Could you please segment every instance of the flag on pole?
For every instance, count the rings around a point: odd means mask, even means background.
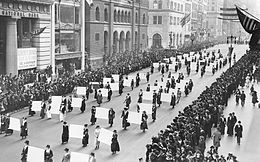
[[[42,34],[40,33],[44,33],[43,32],[47,27],[48,26],[44,27],[34,31],[34,32],[31,33],[32,36],[36,36]]]
[[[259,28],[260,30],[260,20],[259,20],[252,15],[246,11],[242,9],[241,8],[236,6],[236,8],[238,16],[239,19],[241,24],[246,31],[250,34],[251,34],[258,30]]]
[[[185,16],[181,19],[180,23],[182,26],[182,27],[187,23],[190,21],[190,17],[191,13],[189,13],[189,14]]]
[[[90,7],[91,6],[93,5],[93,0],[86,0],[86,1]]]

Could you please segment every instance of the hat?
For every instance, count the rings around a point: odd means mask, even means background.
[[[115,133],[117,133],[117,130],[112,131]]]
[[[28,145],[29,145],[29,141],[27,139],[24,143]]]
[[[241,123],[241,121],[238,121],[238,123]]]

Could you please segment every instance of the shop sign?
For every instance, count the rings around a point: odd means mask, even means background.
[[[17,51],[17,56],[18,70],[28,69],[37,67],[37,49],[35,48],[18,48]]]
[[[39,18],[39,14],[38,13],[24,12],[20,11],[4,10],[0,9],[0,16],[11,16],[20,17],[35,18]]]

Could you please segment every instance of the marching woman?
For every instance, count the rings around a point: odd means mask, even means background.
[[[86,147],[87,146],[89,142],[89,137],[88,130],[87,126],[88,128],[88,124],[85,124],[84,127],[83,132],[83,136],[82,143],[83,147]]]
[[[123,92],[123,87],[124,89],[123,82],[124,81],[120,81],[119,86],[119,96],[120,94],[120,97]]]
[[[68,127],[67,122],[63,122],[63,126],[62,139],[62,144],[67,143],[68,143],[69,137],[69,125]]]
[[[21,157],[21,162],[27,162],[28,151],[29,141],[27,140],[24,142],[25,144],[22,150]]]
[[[84,113],[86,106],[85,99],[84,95],[82,98],[81,109],[80,107],[81,113]]]
[[[173,109],[174,108],[176,104],[176,97],[173,91],[172,93],[171,98],[170,107],[171,105]]]
[[[136,86],[137,88],[140,84],[140,78],[139,73],[137,73],[136,80]]]
[[[146,78],[147,82],[149,82],[150,77],[150,73],[148,72],[147,71]]]
[[[8,114],[6,115],[5,126],[5,136],[12,135],[13,134],[13,130],[11,129],[9,129],[10,121],[10,114]]]
[[[119,143],[117,137],[118,139],[118,135],[116,130],[113,131],[112,139],[111,142],[112,140],[111,146],[111,150],[112,154],[116,154],[117,151],[120,151],[120,148]]]
[[[97,96],[97,102],[99,106],[101,105],[103,97],[102,96],[101,90],[99,90]]]
[[[126,107],[129,109],[131,101],[131,97],[129,93],[128,92],[125,100],[124,103],[126,103]]]
[[[131,88],[133,91],[134,85],[134,79],[132,79],[131,82]]]
[[[128,108],[124,108],[124,111],[123,109],[121,117],[122,119],[122,127],[126,130],[127,127],[130,126],[130,125],[127,120],[128,118],[128,113],[129,115]]]
[[[28,135],[27,121],[27,118],[23,117],[21,126],[21,130],[20,135],[22,138],[22,139],[27,137]]]
[[[258,101],[257,93],[258,92],[254,91],[252,93],[252,101],[254,107],[255,105]]]
[[[142,103],[143,92],[142,89],[140,89],[138,101],[138,103]]]
[[[73,109],[72,104],[71,106],[72,102],[72,96],[71,96],[67,99],[68,101],[67,100],[68,108],[68,112],[71,112]]]
[[[152,117],[154,123],[156,119],[156,113],[157,109],[155,105],[153,105],[152,110]]]
[[[95,138],[94,142],[95,140],[95,147],[96,145],[95,150],[99,149],[100,141],[98,139],[100,132],[100,126],[98,126],[100,125],[96,126],[94,133]]]
[[[113,93],[111,88],[109,86],[108,91],[108,95],[107,100],[110,101]]]
[[[96,121],[97,120],[95,116],[96,112],[96,107],[94,106],[92,106],[91,111],[91,120],[90,118],[91,125],[94,125]]]
[[[60,115],[59,113],[60,122],[63,122],[66,115],[66,108],[64,104],[63,102],[60,108]]]
[[[142,129],[144,133],[146,128],[147,130],[148,128],[147,121],[148,117],[145,111],[143,111],[142,115],[142,119],[141,117],[142,121],[140,127],[141,131]]]
[[[51,113],[51,100],[49,100],[49,102],[47,106],[46,113],[48,119],[51,119],[52,118]]]
[[[115,110],[114,112],[113,108],[110,108],[109,112],[108,113],[108,120],[109,118],[108,122],[110,125],[110,127],[112,127],[114,118],[115,118]]]
[[[185,96],[188,96],[189,92],[189,89],[188,84],[187,82],[184,88]]]
[[[50,145],[47,145],[45,150],[44,153],[44,162],[53,162],[53,151],[50,149]]]
[[[158,92],[157,97],[157,102],[159,108],[162,102],[161,101],[161,92]]]
[[[45,113],[46,105],[44,101],[44,99],[42,99],[41,106],[40,116],[42,120],[45,116]]]

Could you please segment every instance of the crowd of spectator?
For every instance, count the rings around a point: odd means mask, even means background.
[[[247,53],[235,64],[226,71],[221,74],[211,86],[206,88],[192,104],[184,108],[184,111],[179,113],[167,127],[165,130],[161,130],[158,134],[158,136],[152,138],[152,143],[147,145],[146,161],[153,162],[204,162],[219,161],[223,162],[228,161],[236,161],[236,157],[230,154],[227,159],[222,156],[221,157],[213,146],[207,154],[205,153],[206,145],[205,140],[211,137],[212,134],[211,129],[214,127],[219,129],[220,119],[224,108],[227,106],[229,98],[240,85],[245,85],[245,79],[248,74],[252,73],[254,64],[259,61],[260,57],[259,56],[260,51],[247,51]]]

